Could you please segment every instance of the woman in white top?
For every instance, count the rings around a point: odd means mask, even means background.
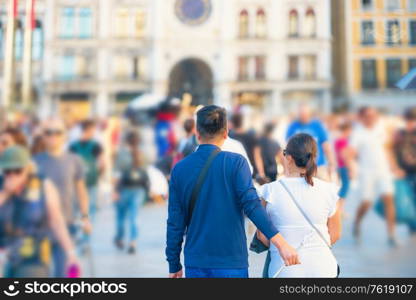
[[[316,164],[317,146],[315,140],[308,134],[298,134],[291,138],[284,153],[284,167],[286,176],[277,181],[265,185],[260,188],[259,194],[266,202],[267,211],[273,223],[287,241],[297,249],[301,264],[287,267],[281,258],[275,246],[270,245],[271,262],[269,268],[269,277],[329,277],[337,277],[337,261],[328,246],[333,244],[339,239],[341,231],[341,220],[338,208],[338,189],[334,184],[315,178],[317,168]],[[301,208],[316,228],[322,233],[322,237],[316,232],[303,215],[280,181],[282,181],[295,198]],[[258,231],[258,237],[264,244],[269,244],[266,238]]]

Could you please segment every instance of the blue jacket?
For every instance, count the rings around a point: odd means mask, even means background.
[[[202,187],[194,210],[191,223],[187,230],[186,221],[191,193],[197,179],[207,159],[216,146],[206,144],[198,147],[197,151],[187,157],[176,165],[171,175],[167,227],[167,243],[166,252],[170,273],[175,273],[181,269],[180,256],[184,236],[186,231],[186,239],[184,253],[186,267],[211,268],[248,268],[248,258],[247,245],[244,222],[244,214],[269,238],[279,233],[270,221],[253,185],[250,170],[247,162],[243,156],[229,152],[220,152],[213,162]]]

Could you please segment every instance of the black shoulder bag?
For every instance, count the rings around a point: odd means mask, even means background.
[[[187,222],[187,227],[189,228],[191,221],[193,213],[200,191],[205,180],[207,174],[214,160],[221,151],[221,150],[217,148],[217,149],[213,150],[206,162],[200,173],[195,185],[192,191],[191,197],[189,205],[188,215]]]

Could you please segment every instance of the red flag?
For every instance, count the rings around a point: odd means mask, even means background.
[[[32,0],[31,10],[30,15],[31,13],[31,28],[33,31],[36,27],[36,18],[35,5],[35,1],[37,0]]]
[[[13,18],[17,18],[18,14],[18,0],[12,0],[13,2]]]

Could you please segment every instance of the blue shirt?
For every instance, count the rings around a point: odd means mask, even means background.
[[[293,136],[300,133],[310,134],[316,141],[318,146],[317,165],[322,166],[326,165],[326,160],[325,155],[323,149],[323,144],[329,140],[327,132],[322,123],[318,120],[313,120],[308,123],[302,123],[298,121],[293,122],[289,127],[287,131],[286,139],[289,140]]]
[[[206,144],[198,147],[197,151],[193,153],[178,163],[173,170],[171,175],[167,227],[167,243],[166,252],[170,273],[176,273],[181,269],[180,256],[184,236],[186,230],[186,239],[184,250],[185,267],[208,268],[248,268],[248,258],[247,245],[244,222],[244,213],[269,239],[279,233],[270,221],[266,212],[253,185],[251,174],[247,161],[241,155],[229,152],[220,152],[213,162],[208,172],[193,212],[191,224],[187,230],[186,221],[191,193],[198,177],[206,161],[216,146]]]

